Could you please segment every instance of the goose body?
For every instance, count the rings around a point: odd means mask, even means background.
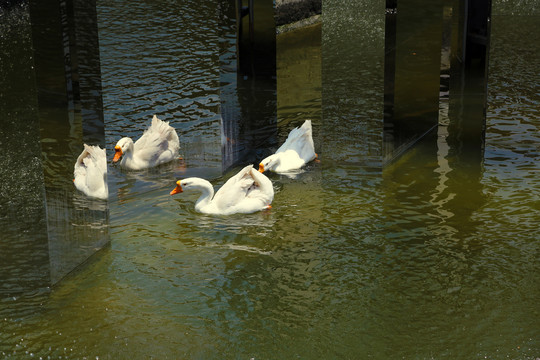
[[[258,171],[263,172],[268,170],[280,173],[284,173],[300,169],[300,168],[317,157],[314,147],[312,136],[312,129],[311,120],[306,120],[301,126],[293,129],[289,134],[286,140],[277,150],[274,154],[267,157],[260,162]]]
[[[113,162],[118,162],[120,159],[120,166],[130,170],[139,170],[148,168],[172,161],[178,157],[180,146],[178,136],[174,128],[170,126],[168,122],[165,122],[159,119],[154,115],[151,125],[135,143],[131,138],[125,137],[119,140],[115,147],[115,154]]]
[[[84,143],[84,149],[78,158],[74,166],[74,179],[73,181],[76,188],[87,196],[102,199],[108,199],[107,175],[106,152],[98,146],[90,146]]]
[[[228,215],[238,213],[251,213],[269,208],[274,196],[274,192],[272,182],[263,174],[254,169],[252,165],[248,165],[235,175],[228,180],[214,195],[214,188],[210,182],[202,178],[192,177],[177,181],[175,189],[171,190],[171,195],[181,192],[191,190],[196,190],[202,192],[195,205],[195,210],[202,213],[211,214]]]

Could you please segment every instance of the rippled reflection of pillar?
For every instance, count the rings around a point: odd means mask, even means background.
[[[220,4],[222,35],[220,44],[221,82],[222,150],[222,166],[226,169],[241,161],[248,162],[257,162],[268,147],[275,143],[276,122],[276,36],[273,1],[249,1],[221,0]]]
[[[385,257],[392,258],[392,254],[398,254],[398,260],[383,261],[377,265],[377,271],[384,269],[393,275],[378,282],[374,297],[387,293],[391,289],[407,295],[390,300],[384,307],[397,315],[387,323],[382,319],[383,326],[393,326],[400,331],[405,331],[406,325],[416,321],[426,321],[432,326],[447,325],[449,317],[455,317],[454,311],[463,311],[463,302],[470,298],[470,291],[477,287],[470,285],[472,271],[483,240],[479,235],[477,213],[486,203],[481,178],[482,164],[478,158],[471,157],[457,145],[451,145],[446,142],[446,134],[441,132],[437,142],[427,138],[436,136],[431,134],[419,141],[411,150],[387,166],[383,172],[382,192],[383,196],[381,211],[384,215],[383,232],[386,236]],[[415,348],[434,341],[433,332],[427,331],[412,339]],[[437,313],[443,303],[447,313],[437,317],[425,317],[426,312]],[[403,266],[405,259],[413,259],[410,265]],[[421,269],[414,266],[421,261],[425,267]],[[421,291],[410,291],[420,284]]]
[[[96,2],[79,0],[52,0],[44,1],[30,0],[30,11],[33,33],[33,46],[35,53],[36,78],[38,87],[38,98],[40,107],[48,109],[54,107],[67,108],[67,115],[70,121],[82,127],[83,140],[89,143],[104,146],[103,113],[101,90],[101,77],[97,25]]]
[[[108,242],[108,207],[106,202],[91,200],[80,194],[73,186],[73,166],[85,143],[105,146],[101,91],[101,82],[95,1],[77,0],[50,0],[44,1],[30,0],[29,5],[32,27],[33,55],[37,92],[45,190],[47,207],[47,223],[49,244],[51,280],[54,284]]]
[[[75,43],[76,48],[78,80],[79,95],[83,132],[83,141],[98,144],[105,148],[103,104],[102,99],[101,75],[100,58],[98,38],[97,15],[96,8],[97,4],[97,0],[75,0],[73,6],[73,15],[75,23],[75,32],[76,36]]]

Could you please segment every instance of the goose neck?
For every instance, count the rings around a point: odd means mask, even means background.
[[[196,203],[195,206],[196,209],[199,210],[211,204],[213,196],[214,196],[214,189],[211,183],[203,179],[200,179],[199,184],[197,184],[197,188],[201,191],[201,194]]]

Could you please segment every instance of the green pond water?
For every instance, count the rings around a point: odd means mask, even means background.
[[[277,37],[277,141],[282,142],[291,128],[311,117],[320,162],[311,163],[295,178],[269,173],[276,192],[272,210],[248,215],[210,216],[194,212],[195,193],[168,196],[177,179],[188,176],[208,177],[216,187],[224,183],[240,166],[222,173],[219,104],[218,18],[213,3],[125,2],[98,2],[98,11],[106,143],[109,159],[114,145],[121,136],[139,136],[154,113],[168,121],[179,131],[184,161],[143,172],[129,173],[109,164],[108,234],[111,242],[53,287],[44,287],[39,273],[25,273],[26,263],[43,261],[33,252],[21,260],[15,255],[27,249],[43,226],[40,210],[28,211],[27,232],[0,241],[0,250],[8,261],[0,265],[4,284],[25,284],[26,291],[15,291],[18,285],[0,287],[0,358],[43,359],[367,359],[537,359],[540,355],[539,260],[540,180],[538,71],[540,48],[527,34],[538,27],[537,17],[494,17],[485,141],[483,149],[447,141],[448,129],[444,125],[384,169],[373,157],[382,155],[382,112],[378,118],[372,102],[355,99],[355,94],[382,95],[382,84],[372,87],[382,76],[382,63],[364,59],[348,35],[335,47],[342,52],[342,62],[325,49],[325,28],[319,25]],[[2,226],[9,230],[14,216],[7,199],[2,199]],[[13,111],[14,116],[35,117],[35,104],[25,111]],[[375,44],[364,53],[382,53]],[[17,156],[15,151],[8,153],[7,165]],[[72,168],[65,168],[64,175],[70,181]],[[350,67],[356,60],[367,67]]]

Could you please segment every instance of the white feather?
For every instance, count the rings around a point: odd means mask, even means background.
[[[312,136],[312,129],[311,120],[306,120],[301,127],[294,128],[289,134],[286,140],[278,149],[274,154],[267,157],[260,162],[260,169],[268,170],[280,173],[284,173],[300,169],[300,168],[317,157],[314,147]]]
[[[119,140],[115,147],[117,154],[115,157],[115,162],[121,157],[120,166],[132,170],[139,170],[156,166],[173,160],[177,158],[179,153],[180,145],[178,136],[174,128],[170,126],[168,122],[165,122],[159,119],[154,115],[151,125],[135,143],[130,137],[125,137]],[[120,155],[117,151],[121,151]]]
[[[181,191],[196,190],[203,192],[195,204],[195,210],[202,213],[211,214],[228,215],[238,213],[250,213],[270,208],[274,195],[274,190],[271,181],[263,174],[255,170],[252,165],[248,165],[235,175],[228,180],[214,195],[214,189],[211,183],[204,179],[194,177],[181,180],[177,182],[177,189],[181,188]]]
[[[74,166],[74,184],[76,188],[88,196],[101,199],[107,199],[108,197],[107,175],[106,152],[98,146],[90,146],[84,143],[84,150],[79,156]]]

